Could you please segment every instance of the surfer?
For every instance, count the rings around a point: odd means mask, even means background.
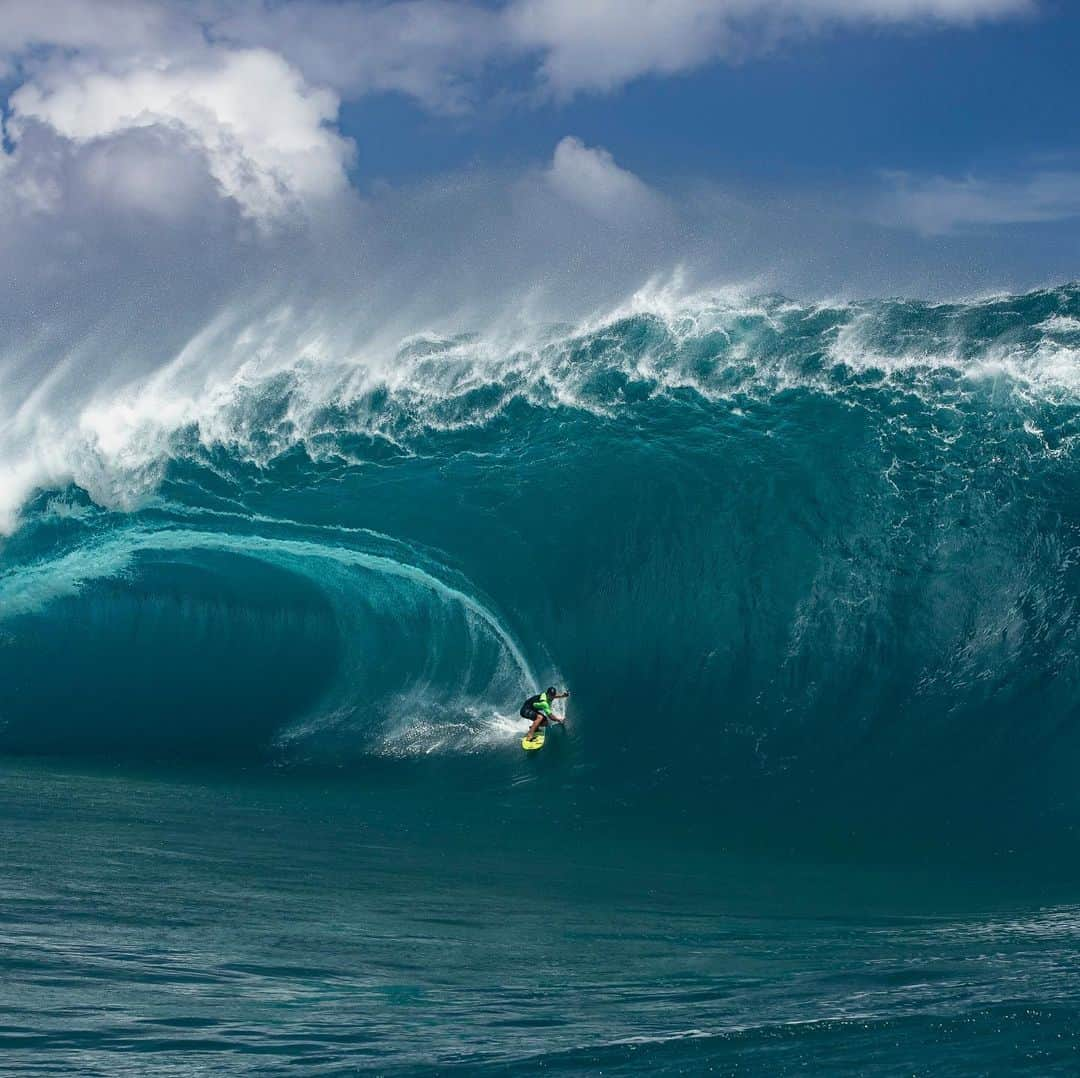
[[[545,691],[526,700],[520,711],[521,716],[531,721],[531,725],[525,740],[532,741],[536,738],[537,732],[541,727],[546,727],[550,720],[560,724],[565,724],[565,719],[554,714],[551,705],[553,701],[569,697],[570,693],[566,691],[559,693],[555,687],[548,687]]]

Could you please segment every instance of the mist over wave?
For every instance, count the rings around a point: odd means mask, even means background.
[[[10,533],[0,553],[0,677],[9,689],[0,716],[3,751],[257,760],[339,767],[374,758],[462,758],[488,784],[518,781],[519,699],[552,678],[573,688],[573,735],[561,757],[567,779],[601,800],[652,800],[683,812],[844,812],[1065,830],[1076,821],[1080,485],[1073,443],[1080,429],[1080,287],[1066,287],[960,305],[897,301],[804,305],[776,297],[678,297],[652,291],[590,324],[451,336],[413,335],[395,348],[340,352],[324,338],[297,347],[291,330],[255,340],[251,326],[210,332],[185,356],[132,381],[109,399],[66,397],[66,412],[31,396],[4,434],[3,515]]]

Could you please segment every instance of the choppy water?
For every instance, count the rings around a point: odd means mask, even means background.
[[[705,853],[672,833],[665,842],[625,829],[594,830],[553,802],[549,816],[519,814],[511,798],[460,794],[437,805],[418,787],[210,775],[83,771],[21,764],[0,772],[0,807],[7,822],[3,874],[0,1043],[6,1073],[169,1074],[533,1073],[915,1074],[1076,1073],[1079,913],[1066,884],[1038,887],[1016,873],[972,874],[937,868],[873,869]]]
[[[1073,859],[1077,819],[1080,553],[1080,287],[961,304],[898,302],[804,306],[777,299],[636,306],[589,327],[545,327],[526,340],[413,338],[388,365],[308,354],[237,368],[195,392],[172,367],[108,400],[10,406],[15,388],[2,384],[0,507],[10,532],[0,548],[0,743],[9,852],[4,872],[7,1040],[23,1068],[80,1060],[104,1073],[204,1066],[334,1068],[513,1067],[541,1057],[554,1070],[836,1069],[908,1069],[903,1044],[964,1073],[1023,1063],[1044,1072],[1072,1058],[1074,928],[1067,887],[1047,906],[1039,889]],[[534,761],[520,753],[519,700],[551,680],[572,687],[571,730]],[[859,882],[866,905],[846,900],[851,857],[891,863],[933,858],[910,895]],[[950,858],[974,873],[1021,859],[1031,889],[1003,900],[996,883],[947,896]],[[787,874],[790,852],[848,859],[821,888]],[[510,837],[530,822],[546,837],[528,854]],[[753,870],[719,851],[770,850]],[[444,849],[427,830],[462,817]],[[546,833],[576,819],[570,850]]]

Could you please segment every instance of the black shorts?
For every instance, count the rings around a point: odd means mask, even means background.
[[[520,709],[520,716],[532,722],[538,718],[542,718],[541,726],[546,726],[548,722],[548,718],[541,713],[537,709],[526,704]]]

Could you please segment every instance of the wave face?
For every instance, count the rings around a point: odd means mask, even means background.
[[[32,494],[0,554],[0,751],[264,760],[335,766],[395,757],[460,758],[495,787],[521,778],[519,699],[552,678],[571,686],[574,732],[561,759],[569,783],[610,805],[631,799],[698,816],[719,810],[792,819],[826,809],[903,820],[955,818],[1064,831],[1077,822],[1080,695],[1080,287],[1069,287],[966,304],[900,302],[802,306],[778,299],[639,304],[590,327],[551,327],[511,346],[480,337],[411,339],[382,372],[302,358],[267,377],[236,379],[198,413],[140,434],[143,455],[85,447],[68,483]]]

